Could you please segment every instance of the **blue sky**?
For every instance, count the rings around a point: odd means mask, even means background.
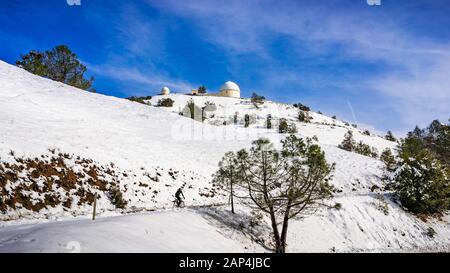
[[[416,125],[425,126],[435,119],[447,121],[450,114],[450,0],[381,0],[381,6],[369,6],[365,0],[299,0],[295,1],[273,0],[244,1],[158,0],[117,1],[81,0],[81,6],[69,6],[65,0],[28,1],[24,0],[0,0],[0,59],[13,64],[22,54],[34,49],[45,50],[59,44],[67,44],[87,66],[89,74],[96,78],[94,87],[101,93],[122,97],[156,94],[165,84],[174,91],[185,92],[204,83],[210,91],[216,91],[224,81],[231,80],[240,84],[243,97],[255,92],[274,100],[292,103],[301,102],[325,113],[381,131],[391,130],[399,134],[408,131]]]

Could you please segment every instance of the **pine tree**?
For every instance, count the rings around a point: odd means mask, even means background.
[[[237,157],[233,152],[227,152],[219,163],[219,170],[214,174],[213,179],[213,183],[217,184],[220,188],[226,191],[229,195],[229,199],[231,206],[231,210],[233,214],[235,213],[234,208],[234,204],[235,190],[237,187],[236,183],[240,182],[240,181]]]
[[[338,147],[347,151],[352,151],[355,149],[356,145],[354,138],[353,140],[353,135],[352,131],[348,130],[346,134],[345,133],[344,138],[340,145],[338,145]]]
[[[201,94],[205,94],[207,89],[204,85],[201,85],[198,89],[198,93]]]
[[[288,133],[289,128],[289,124],[288,124],[286,119],[285,118],[281,118],[279,121],[279,123],[278,130],[280,134]]]
[[[308,113],[302,110],[299,110],[298,116],[298,120],[301,122],[309,123],[310,122],[311,118],[308,114]]]
[[[83,64],[81,64],[76,55],[66,45],[61,45],[45,52],[31,51],[30,53],[21,56],[21,60],[19,60],[15,63],[20,67],[23,68],[32,73],[82,89],[91,91],[92,93],[96,91],[92,88],[93,78],[85,79],[84,75],[87,69]]]
[[[391,172],[392,171],[394,170],[396,162],[395,159],[394,155],[392,153],[391,149],[387,148],[381,153],[380,158],[380,160],[385,163],[387,171]]]
[[[257,139],[249,150],[242,150],[237,153],[240,183],[237,183],[243,194],[243,203],[268,215],[270,219],[275,247],[275,252],[284,253],[286,248],[288,225],[289,219],[304,213],[310,213],[322,204],[323,199],[331,197],[334,189],[328,182],[334,166],[327,163],[325,156],[318,145],[312,144],[310,140],[305,141],[292,135],[282,141],[282,150],[276,150],[268,139]]]
[[[244,127],[249,127],[250,120],[250,116],[247,114],[245,114],[244,119]]]
[[[271,122],[272,118],[271,114],[268,114],[267,116],[266,125],[267,129],[271,129],[272,128],[272,124]]]
[[[391,131],[389,130],[386,135],[385,138],[385,139],[390,141],[394,141],[394,142],[398,140],[393,136],[393,135]]]

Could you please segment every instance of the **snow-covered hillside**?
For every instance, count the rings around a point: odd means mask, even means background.
[[[223,153],[247,147],[258,137],[267,137],[277,144],[284,137],[274,129],[266,129],[264,125],[267,114],[271,114],[275,119],[286,118],[297,125],[298,135],[305,137],[316,136],[329,162],[337,163],[332,182],[340,190],[329,204],[342,203],[342,209],[323,209],[316,215],[292,222],[289,232],[288,251],[383,251],[450,250],[450,229],[448,216],[427,223],[404,211],[389,199],[389,193],[382,192],[382,163],[376,159],[341,150],[337,147],[347,130],[353,130],[355,139],[376,148],[380,152],[387,147],[393,148],[396,144],[380,137],[364,135],[361,131],[324,115],[311,112],[312,123],[296,122],[297,110],[292,106],[268,101],[257,109],[246,99],[192,96],[177,94],[153,97],[150,103],[155,106],[160,98],[169,97],[176,101],[173,107],[155,107],[113,97],[90,93],[56,82],[35,76],[23,70],[0,61],[0,210],[0,224],[0,251],[65,251],[66,241],[80,241],[84,251],[266,251],[263,247],[254,243],[251,236],[226,236],[241,225],[232,224],[245,220],[246,208],[239,208],[241,214],[234,218],[226,213],[226,206],[214,207],[214,213],[228,216],[220,221],[220,217],[204,218],[204,205],[224,205],[228,200],[211,184],[211,178]],[[208,100],[218,107],[203,124],[178,115],[191,98],[200,107]],[[119,187],[128,203],[125,210],[116,210],[108,198],[108,190],[114,186]],[[172,210],[173,193],[183,185],[187,204],[191,209]],[[98,203],[99,221],[91,222],[85,219],[92,209],[92,197],[96,192],[99,196]],[[241,118],[247,113],[252,115],[256,123],[245,129]],[[182,230],[191,235],[192,247],[180,241],[179,234]],[[151,236],[163,230],[165,245]],[[427,227],[433,227],[437,234],[433,239],[426,235]],[[228,122],[237,111],[240,119],[237,125]],[[122,212],[130,213],[142,211],[134,215],[109,217]]]

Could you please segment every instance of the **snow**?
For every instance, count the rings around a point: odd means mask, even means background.
[[[149,102],[155,106],[159,99],[169,97],[175,101],[173,107],[154,107],[114,97],[91,93],[33,75],[23,70],[0,61],[0,161],[14,163],[14,157],[36,157],[50,154],[52,150],[92,159],[99,165],[114,165],[115,170],[128,174],[120,176],[120,186],[130,189],[124,194],[133,210],[145,212],[117,216],[122,212],[113,208],[105,196],[100,196],[98,205],[99,219],[95,221],[88,219],[92,206],[73,207],[71,212],[58,207],[45,209],[38,213],[16,210],[0,216],[16,220],[0,222],[0,252],[67,252],[79,243],[83,252],[123,251],[128,252],[202,252],[268,251],[233,227],[227,227],[231,223],[236,223],[250,212],[243,207],[237,206],[241,214],[235,218],[225,213],[228,209],[225,205],[217,208],[224,222],[220,224],[196,206],[227,203],[227,198],[219,194],[210,199],[198,194],[211,188],[211,178],[223,153],[248,147],[257,137],[267,137],[277,145],[284,136],[276,133],[276,123],[279,118],[286,118],[297,125],[299,137],[316,137],[330,163],[337,163],[331,183],[341,191],[329,203],[342,203],[342,209],[322,209],[315,215],[292,221],[289,228],[288,251],[294,252],[401,251],[450,251],[450,218],[448,214],[441,219],[425,222],[406,212],[390,200],[388,192],[372,192],[371,188],[375,185],[381,188],[382,164],[379,160],[342,150],[337,147],[348,130],[353,130],[354,138],[376,148],[379,153],[386,148],[394,149],[396,144],[376,135],[368,136],[341,121],[313,112],[311,124],[296,122],[297,109],[290,105],[268,101],[256,108],[248,99],[172,94],[153,97]],[[217,108],[203,124],[178,115],[190,99],[202,107],[207,101],[214,102]],[[192,188],[185,188],[187,209],[171,210],[174,192],[184,183]],[[245,113],[253,116],[256,122],[246,129],[242,124]],[[269,113],[273,118],[274,129],[265,129],[264,122]],[[388,210],[387,215],[377,207],[381,195]],[[424,233],[430,227],[437,231],[433,239]],[[161,173],[160,182],[154,182],[149,177],[155,176],[157,172]],[[237,111],[239,119],[237,126],[230,122]],[[152,187],[145,189],[138,186],[140,181]],[[73,160],[66,160],[68,165],[78,169]],[[168,174],[170,170],[178,172],[175,178]],[[160,193],[156,197],[150,197],[155,189]]]

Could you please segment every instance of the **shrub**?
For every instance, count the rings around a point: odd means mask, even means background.
[[[338,145],[338,147],[344,150],[349,151],[353,151],[355,147],[356,146],[355,141],[353,138],[353,134],[352,131],[348,130],[346,134],[345,133],[344,138],[340,145]]]
[[[365,130],[364,132],[363,130],[363,134],[369,136],[371,135],[369,130]]]
[[[250,118],[249,114],[245,114],[244,119],[244,127],[249,127],[250,119]]]
[[[170,98],[163,98],[158,101],[157,106],[162,107],[172,107],[174,103],[174,102],[175,101]]]
[[[233,121],[236,126],[238,122],[238,114],[237,112],[234,114]]]
[[[336,203],[335,204],[333,207],[334,208],[337,210],[341,210],[342,208],[342,204],[338,202]]]
[[[118,186],[112,186],[109,190],[109,198],[112,204],[115,205],[116,208],[122,209],[126,207],[127,203],[127,202],[123,197],[123,195]]]
[[[430,237],[430,238],[434,238],[435,234],[436,236],[436,232],[432,227],[428,227],[426,233],[426,235]]]
[[[251,98],[251,102],[256,105],[257,104],[263,104],[265,100],[265,97],[257,94],[253,92]]]
[[[400,160],[397,163],[392,177],[393,187],[403,206],[414,213],[424,213],[429,214],[442,212],[450,208],[450,182],[449,177],[450,173],[449,169],[442,165],[430,151],[425,148],[421,140],[415,136],[410,136],[400,142],[399,151],[399,156]]]
[[[378,156],[377,150],[375,148],[368,146],[370,145],[365,144],[361,141],[355,146],[354,151],[359,154],[372,157],[377,158]]]
[[[205,94],[207,89],[204,85],[201,85],[198,89],[198,93],[201,94]]]
[[[145,101],[147,100],[151,100],[152,97],[150,96],[141,97],[131,96],[133,97],[129,97],[126,99],[134,102],[137,102],[143,104],[148,105],[150,104]]]
[[[332,116],[332,119],[336,120],[338,118],[335,116],[336,115]]]
[[[266,125],[267,129],[271,129],[272,127],[272,121],[271,123],[272,118],[271,114],[268,114],[267,117],[266,121]]]
[[[308,112],[309,110],[310,112],[310,107],[307,106],[300,103],[295,104],[293,106],[297,108],[299,108],[299,110]]]
[[[309,113],[302,111],[304,110],[300,110],[298,116],[298,120],[301,122],[309,123],[310,122],[312,118],[307,114]]]
[[[389,171],[393,171],[395,167],[395,158],[391,151],[391,149],[387,148],[381,153],[380,160],[386,165],[386,169]]]
[[[286,119],[282,118],[281,118],[279,122],[279,124],[278,129],[279,133],[287,133],[289,129],[289,125]]]
[[[390,141],[394,141],[394,142],[398,140],[393,136],[393,135],[391,131],[389,130],[386,135],[385,138],[385,139]]]

